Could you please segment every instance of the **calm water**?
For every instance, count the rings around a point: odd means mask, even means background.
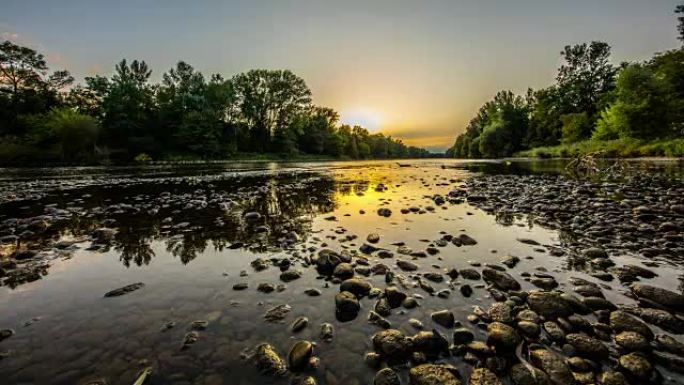
[[[444,195],[479,173],[561,173],[564,165],[556,161],[528,162],[464,162],[429,160],[406,164],[394,161],[322,163],[254,163],[176,167],[45,169],[3,170],[0,177],[0,221],[40,216],[49,224],[42,236],[22,242],[20,246],[42,251],[41,258],[27,263],[40,264],[41,279],[5,283],[0,288],[0,329],[11,328],[17,333],[0,343],[0,351],[8,354],[0,363],[0,383],[84,384],[103,379],[109,384],[132,384],[143,367],[153,366],[152,384],[286,384],[288,379],[274,380],[262,376],[240,358],[240,352],[260,342],[269,342],[284,356],[296,339],[314,340],[321,367],[310,373],[322,384],[368,384],[376,371],[365,366],[362,354],[372,350],[370,336],[380,329],[365,320],[375,301],[363,298],[361,314],[354,320],[342,323],[335,319],[334,297],[339,287],[320,278],[313,268],[300,265],[315,249],[358,250],[369,233],[378,233],[382,239],[376,246],[396,251],[395,243],[403,242],[413,250],[422,250],[445,234],[468,234],[479,242],[471,247],[442,246],[439,254],[416,260],[423,272],[468,267],[470,261],[497,263],[509,254],[523,258],[512,275],[544,266],[563,286],[566,276],[588,277],[584,273],[570,270],[563,258],[551,257],[545,248],[518,242],[522,238],[533,239],[542,245],[562,247],[558,232],[534,225],[523,215],[504,222],[465,203],[436,206],[431,198],[436,194]],[[463,324],[475,304],[486,308],[493,300],[481,286],[467,299],[456,291],[447,299],[429,295],[411,284],[405,291],[425,295],[420,307],[387,317],[395,328],[414,333],[407,320],[415,317],[430,326],[430,312],[449,307]],[[283,291],[266,294],[256,291],[259,283],[281,284],[277,266],[257,273],[249,264],[256,258],[292,258],[293,267],[304,273],[300,279],[287,283]],[[90,251],[92,230],[105,226],[118,230],[109,247]],[[674,176],[681,175],[682,162],[638,162],[635,167]],[[180,350],[181,342],[195,319],[210,322],[191,349]],[[284,304],[293,307],[281,324],[265,322],[262,315],[272,307]],[[661,281],[675,283],[683,271],[680,266],[655,267]],[[105,292],[140,281],[146,287],[120,297],[103,298]],[[320,325],[326,321],[335,325],[335,339],[328,343],[319,340]],[[631,301],[619,293],[619,283],[607,283],[606,298],[622,303]],[[293,335],[288,325],[300,315],[309,317],[309,327]],[[640,263],[639,257],[627,255],[615,259],[619,263]],[[367,277],[376,287],[385,287],[384,275]],[[258,212],[262,217],[254,223],[243,220],[246,212]],[[371,265],[381,261],[394,269],[394,261],[368,256]],[[303,293],[308,287],[322,290],[322,296],[310,297]],[[394,212],[387,218],[375,214],[381,206]],[[401,214],[401,208],[416,207],[421,211]],[[237,283],[248,283],[245,291],[232,290]],[[11,252],[16,243],[2,245],[4,253]],[[467,370],[458,358],[445,360]],[[449,287],[446,283],[433,284],[438,290]],[[175,322],[175,327],[161,331],[168,322]],[[533,287],[521,279],[524,290]]]

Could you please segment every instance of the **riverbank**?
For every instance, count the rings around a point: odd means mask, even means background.
[[[564,144],[556,146],[544,147],[539,147],[523,151],[517,153],[515,157],[550,158],[564,158],[580,156],[593,153],[597,153],[600,157],[609,158],[628,158],[651,157],[684,157],[684,139],[646,141],[635,139],[620,139],[606,141],[592,140],[588,140],[570,144]]]

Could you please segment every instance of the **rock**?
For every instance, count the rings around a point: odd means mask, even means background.
[[[401,270],[406,271],[415,271],[418,269],[418,265],[409,261],[401,260],[397,260],[396,264]]]
[[[394,286],[389,286],[385,288],[384,297],[387,299],[388,303],[391,308],[398,308],[406,298],[407,296],[406,294],[398,290],[398,288]]]
[[[474,334],[468,329],[463,327],[455,330],[454,331],[453,336],[453,340],[454,344],[458,345],[467,344],[473,341],[474,337]]]
[[[8,338],[9,338],[15,334],[14,330],[10,329],[3,329],[1,330],[0,331],[0,341],[2,341]]]
[[[323,293],[319,290],[314,288],[309,288],[304,291],[305,294],[311,297],[316,297],[321,295]]]
[[[260,283],[257,288],[257,289],[259,292],[268,293],[275,291],[275,285],[268,283]]]
[[[433,331],[420,331],[412,337],[412,341],[414,350],[423,352],[435,356],[439,355],[439,353],[448,351],[449,343],[447,339],[439,332],[433,329]]]
[[[317,385],[317,383],[314,377],[309,376],[298,379],[294,379],[292,383],[294,385]]]
[[[575,348],[575,352],[579,355],[598,361],[607,359],[609,355],[609,349],[599,340],[584,334],[577,333],[574,333],[566,335],[566,341]]]
[[[493,345],[499,348],[506,349],[514,349],[520,341],[520,337],[513,327],[499,322],[493,322],[488,325],[487,330],[488,335],[487,342],[489,345]]]
[[[515,256],[509,256],[507,257],[500,262],[505,265],[509,268],[511,269],[515,267],[520,261],[520,258]]]
[[[401,331],[394,329],[388,329],[376,333],[372,338],[373,345],[376,351],[380,354],[387,360],[398,362],[403,362],[409,357],[413,347],[411,339],[407,338]]]
[[[335,295],[336,313],[344,313],[351,316],[356,316],[360,309],[360,305],[358,300],[355,295],[347,291],[343,291]]]
[[[379,234],[375,233],[369,233],[367,237],[367,241],[374,244],[379,242],[380,238]]]
[[[349,292],[353,294],[357,297],[361,297],[367,295],[370,291],[372,287],[370,283],[360,278],[351,278],[342,282],[340,286],[340,291],[345,291]]]
[[[248,288],[248,284],[243,282],[244,283],[237,283],[232,286],[233,290],[240,291],[245,290]]]
[[[377,210],[377,214],[380,216],[385,217],[390,217],[392,213],[392,212],[390,209],[386,208],[380,208]]]
[[[318,255],[316,261],[316,269],[320,274],[328,276],[332,274],[336,266],[342,262],[340,255],[333,251],[329,249],[323,249],[318,252]]]
[[[302,330],[308,326],[309,322],[308,318],[303,316],[299,316],[295,321],[294,320],[290,327],[291,331],[296,333]]]
[[[472,280],[478,280],[482,279],[480,274],[477,270],[469,268],[465,268],[467,269],[463,269],[459,270],[459,274],[465,279]]]
[[[527,321],[519,321],[517,324],[518,329],[526,336],[528,337],[535,338],[540,335],[541,329],[538,324],[533,322]]]
[[[422,364],[410,369],[409,373],[410,383],[412,385],[460,385],[459,374],[456,368],[450,365],[442,364]]]
[[[321,326],[320,337],[323,341],[327,342],[331,342],[334,336],[334,329],[332,324],[328,323],[323,323]]]
[[[439,283],[443,281],[443,277],[441,274],[429,272],[428,273],[424,273],[423,276],[427,279],[433,282]]]
[[[599,374],[597,377],[598,385],[629,385],[626,379],[622,373],[608,370]]]
[[[288,366],[291,371],[299,371],[305,368],[313,354],[313,345],[311,342],[302,340],[295,343],[290,350],[288,357]]]
[[[102,244],[106,245],[111,243],[114,239],[118,231],[114,229],[108,228],[102,227],[104,228],[99,228],[95,230],[90,235],[97,244]]]
[[[186,333],[181,344],[181,350],[185,350],[189,348],[192,345],[196,343],[199,339],[199,333],[196,331],[191,331],[187,333]]]
[[[389,316],[391,313],[391,307],[387,299],[383,297],[379,299],[376,303],[374,308],[377,313],[382,316]]]
[[[650,341],[655,337],[648,325],[623,311],[613,311],[610,315],[610,327],[617,333],[628,331],[630,331],[638,333]]]
[[[471,237],[465,234],[461,234],[457,237],[453,239],[458,239],[462,245],[469,246],[476,245],[477,241]]]
[[[375,375],[373,385],[401,385],[401,382],[399,376],[393,369],[389,368],[385,368],[378,371]]]
[[[412,309],[418,306],[418,303],[416,299],[412,297],[408,297],[403,301],[402,302],[402,307],[406,308],[407,309]]]
[[[266,343],[261,343],[254,349],[254,353],[251,357],[251,359],[260,373],[271,376],[282,376],[286,373],[285,363],[272,346]]]
[[[680,356],[684,356],[684,344],[678,341],[672,337],[667,335],[658,335],[655,339],[656,345],[658,349],[666,351]]]
[[[588,308],[594,311],[601,310],[615,310],[618,308],[614,304],[604,298],[598,297],[584,297],[581,299],[581,303]]]
[[[104,297],[114,297],[124,295],[142,288],[146,285],[145,284],[141,282],[137,283],[136,283],[125,286],[105,293]]]
[[[590,260],[598,258],[602,258],[604,259],[609,257],[606,251],[600,248],[599,248],[594,247],[583,250],[582,254],[586,259]]]
[[[300,271],[292,269],[285,271],[280,274],[280,279],[284,282],[290,282],[300,278],[303,275]]]
[[[384,318],[379,314],[374,311],[370,311],[368,317],[369,324],[370,323],[376,325],[384,329],[390,329],[392,325],[391,324],[388,320]]]
[[[512,310],[506,303],[502,302],[495,302],[489,307],[488,313],[489,317],[494,321],[505,323],[509,323],[513,321]]]
[[[277,322],[281,322],[292,309],[290,305],[284,304],[273,307],[264,314],[265,321],[273,323]]]
[[[551,382],[548,376],[542,371],[530,365],[526,366],[522,364],[516,364],[511,367],[510,372],[510,376],[512,380],[515,385],[551,385]]]
[[[546,373],[553,383],[560,384],[574,384],[575,382],[572,372],[562,358],[558,354],[546,349],[535,349],[530,354],[532,363]]]
[[[453,327],[455,320],[453,313],[450,311],[445,309],[445,310],[438,311],[431,313],[431,319],[436,323],[444,327],[449,328]]]
[[[482,274],[485,280],[491,282],[494,286],[503,291],[516,290],[520,290],[520,284],[509,274],[505,272],[499,271],[488,267],[488,268],[483,269]]]
[[[648,340],[642,335],[638,333],[631,331],[626,331],[618,334],[614,337],[616,344],[626,351],[628,352],[637,351],[646,351],[650,350],[650,344]]]
[[[344,263],[344,262],[339,264],[335,267],[332,275],[341,279],[348,279],[354,276],[354,267],[349,263]]]
[[[464,284],[459,287],[459,289],[461,293],[464,297],[469,297],[472,295],[473,291],[472,287],[470,285]]]
[[[559,317],[566,317],[573,314],[573,310],[569,303],[562,298],[558,292],[545,292],[533,291],[528,295],[527,302],[531,309],[540,315],[548,319],[555,319]]]
[[[628,311],[632,312],[648,323],[652,324],[672,333],[679,334],[684,334],[684,319],[677,317],[666,311],[660,309],[644,308],[633,308]]]
[[[639,379],[645,380],[650,378],[653,368],[651,364],[641,353],[634,352],[619,357],[618,362],[621,368],[625,370],[629,374]]]
[[[471,374],[468,384],[471,385],[502,385],[502,381],[491,371],[485,368],[476,368]]]
[[[548,333],[552,340],[559,342],[565,340],[565,333],[561,327],[555,322],[551,321],[548,321],[543,323],[544,330]]]
[[[637,297],[649,300],[659,304],[666,308],[679,311],[684,311],[684,296],[680,294],[664,289],[639,283],[636,283],[631,286],[632,291]]]

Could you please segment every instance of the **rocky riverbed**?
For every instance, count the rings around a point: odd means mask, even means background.
[[[108,172],[62,179],[52,174],[4,179],[0,191],[0,375],[8,383],[67,384],[131,384],[141,378],[150,384],[516,384],[674,384],[684,382],[684,184],[679,173],[639,164],[635,172],[612,179],[571,178],[555,167],[508,164],[466,164],[450,161],[421,161],[409,167],[388,162],[252,167],[248,170],[202,169]]]

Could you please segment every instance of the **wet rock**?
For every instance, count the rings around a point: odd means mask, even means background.
[[[284,360],[282,359],[271,345],[266,343],[263,343],[256,346],[254,352],[251,356],[251,360],[254,364],[259,372],[265,375],[272,376],[283,376],[286,372],[286,368]]]
[[[459,328],[453,331],[453,340],[454,344],[460,345],[463,344],[467,344],[473,341],[474,337],[474,334],[469,329],[462,327],[464,328]]]
[[[423,276],[424,277],[429,280],[433,282],[439,283],[443,281],[443,277],[441,274],[428,272],[429,273],[424,273]]]
[[[684,334],[684,319],[677,317],[666,311],[660,309],[644,308],[632,308],[625,310],[639,316],[640,318],[649,323],[657,326],[667,331],[678,334]]]
[[[380,216],[385,217],[389,217],[392,215],[392,211],[390,209],[386,208],[380,208],[377,210],[377,214]]]
[[[340,255],[333,251],[329,249],[323,249],[318,252],[316,262],[315,260],[317,270],[320,274],[328,276],[332,274],[335,268],[338,264],[342,263],[342,259]]]
[[[288,355],[288,366],[291,371],[299,371],[305,368],[313,354],[313,350],[314,346],[311,342],[302,340],[297,342],[292,346]]]
[[[376,369],[380,367],[382,363],[382,360],[381,355],[375,352],[367,352],[364,356],[364,361],[368,367]]]
[[[384,318],[379,314],[374,311],[370,311],[368,317],[369,324],[370,323],[380,327],[384,329],[390,329],[392,325],[391,324],[388,320]]]
[[[418,265],[412,262],[408,261],[401,260],[397,260],[396,264],[401,270],[406,271],[415,271],[418,269]]]
[[[649,341],[645,337],[638,333],[631,331],[626,331],[618,334],[614,337],[616,344],[626,351],[628,352],[637,351],[648,351],[650,347]]]
[[[378,371],[375,375],[373,385],[401,385],[401,382],[399,376],[393,369],[389,368],[385,368]]]
[[[472,295],[473,291],[472,287],[470,285],[464,284],[459,287],[459,289],[461,293],[464,297],[469,297]]]
[[[407,297],[406,294],[398,290],[398,288],[394,286],[389,286],[385,288],[384,295],[387,300],[390,307],[393,308],[398,308]]]
[[[530,356],[533,364],[547,374],[553,383],[560,384],[572,384],[575,382],[572,372],[562,358],[557,354],[547,349],[536,349],[531,352]]]
[[[261,258],[256,258],[258,259],[253,260],[250,264],[254,270],[258,271],[262,271],[268,268],[268,262],[265,260]]]
[[[432,356],[436,356],[443,352],[448,352],[449,343],[447,339],[440,333],[436,329],[431,331],[422,331],[415,334],[412,338],[412,342],[414,350],[420,351]]]
[[[374,244],[379,242],[380,238],[379,234],[375,233],[372,233],[367,236],[367,241]]]
[[[465,279],[472,280],[478,280],[482,279],[480,274],[477,270],[469,268],[465,268],[467,269],[462,269],[458,271],[461,276]]]
[[[598,258],[601,258],[605,259],[609,257],[606,251],[600,248],[592,247],[593,248],[589,248],[582,251],[582,255],[587,259],[590,260]]]
[[[667,335],[658,335],[655,339],[656,345],[658,349],[681,356],[684,356],[684,344],[678,341],[672,337]]]
[[[374,308],[377,313],[382,316],[389,316],[391,313],[391,307],[387,298],[383,297],[378,300],[375,305]]]
[[[528,304],[533,311],[546,318],[551,319],[555,319],[559,317],[564,317],[573,314],[573,310],[569,303],[561,297],[560,293],[554,292],[540,292],[536,291],[530,293],[527,299]]]
[[[248,288],[248,284],[243,282],[244,283],[237,283],[233,285],[233,290],[240,291],[245,290]]]
[[[323,323],[321,326],[320,336],[321,340],[322,340],[326,342],[330,342],[333,340],[334,336],[334,329],[332,324],[328,323]]]
[[[471,237],[466,234],[460,234],[459,236],[454,238],[454,239],[458,239],[461,245],[470,246],[475,245],[478,243],[475,239]]]
[[[666,308],[679,311],[684,311],[684,296],[680,294],[661,288],[639,283],[636,283],[631,286],[632,291],[637,297],[646,299],[661,305]]]
[[[274,307],[270,309],[265,313],[264,318],[266,322],[274,323],[277,322],[282,322],[283,320],[292,309],[290,305],[283,304]]]
[[[292,269],[285,271],[280,274],[280,279],[284,282],[290,282],[300,278],[303,275],[300,271]]]
[[[502,302],[495,302],[489,307],[488,314],[492,321],[495,321],[505,323],[509,323],[513,321],[512,310],[506,303]]]
[[[309,322],[308,318],[303,316],[299,316],[291,325],[290,328],[292,332],[296,333],[302,330],[308,326]]]
[[[394,329],[388,329],[376,333],[372,338],[373,345],[376,351],[384,357],[385,359],[396,362],[400,362],[405,361],[409,357],[413,347],[412,341],[404,335],[401,331]]]
[[[618,308],[614,304],[604,298],[598,297],[584,297],[581,299],[581,303],[588,308],[594,311],[601,310],[615,310]]]
[[[520,262],[520,258],[515,256],[509,256],[500,262],[503,264],[512,269],[513,268]]]
[[[406,308],[407,309],[412,309],[418,306],[418,303],[416,299],[412,297],[408,297],[403,301],[402,302],[402,307]]]
[[[500,322],[493,322],[488,325],[487,330],[488,335],[487,342],[489,345],[493,345],[499,348],[506,349],[513,349],[520,341],[520,337],[513,327]]]
[[[526,366],[523,364],[516,364],[511,367],[510,372],[510,376],[512,380],[515,385],[550,385],[552,384],[548,376],[542,371],[530,365]]]
[[[145,284],[141,282],[132,284],[116,289],[115,289],[104,294],[104,297],[114,297],[124,295],[142,288],[146,285]]]
[[[185,350],[189,348],[199,340],[199,333],[195,331],[190,331],[192,332],[189,332],[185,335],[181,344],[181,350]]]
[[[471,374],[468,384],[471,385],[502,385],[502,381],[491,371],[485,368],[476,368]]]
[[[505,272],[499,271],[488,267],[488,268],[483,269],[482,274],[485,280],[491,282],[494,286],[503,291],[516,290],[520,290],[520,284],[509,274]]]
[[[460,376],[456,368],[450,365],[442,364],[424,364],[411,368],[409,372],[410,385],[460,385],[461,383],[459,379]]]
[[[335,295],[336,313],[343,313],[346,315],[356,316],[360,309],[360,305],[355,295],[347,291],[343,291]]]
[[[517,324],[517,328],[521,331],[524,336],[534,338],[540,335],[541,329],[538,324],[533,322],[527,321],[519,321]]]
[[[436,311],[431,314],[431,319],[436,323],[444,327],[449,328],[453,327],[455,320],[453,313],[450,311],[445,309],[445,310]]]
[[[585,334],[577,333],[572,333],[567,335],[566,336],[566,342],[573,346],[577,354],[594,360],[603,360],[608,358],[609,354],[609,350],[601,341]]]
[[[321,295],[323,293],[319,290],[314,288],[309,288],[304,291],[305,294],[311,297],[316,297]]]
[[[340,263],[335,267],[332,275],[341,279],[348,279],[354,276],[354,268],[351,264],[347,263]]]
[[[14,330],[10,329],[3,329],[1,330],[0,331],[0,341],[2,341],[8,338],[9,338],[15,334]]]
[[[618,362],[620,367],[630,375],[635,377],[639,379],[647,379],[650,377],[653,370],[653,366],[651,364],[646,358],[645,356],[637,352],[633,352],[619,357]]]
[[[654,338],[654,335],[650,328],[644,323],[623,311],[613,311],[610,315],[610,327],[617,333],[628,331],[639,333],[650,341]]]
[[[259,292],[268,293],[275,291],[275,285],[268,283],[260,283],[257,288],[257,289]]]
[[[597,376],[597,380],[599,385],[627,385],[629,384],[623,374],[619,372],[609,370],[601,373]]]
[[[342,282],[340,286],[340,291],[346,291],[351,293],[358,297],[366,296],[370,291],[372,287],[371,284],[364,280],[359,278],[351,278]]]

